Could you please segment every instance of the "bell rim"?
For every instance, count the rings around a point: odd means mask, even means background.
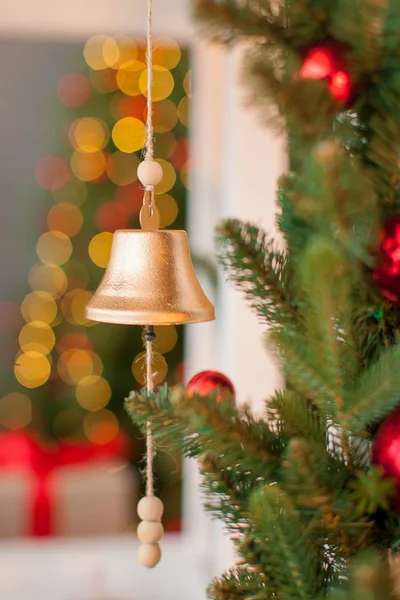
[[[192,324],[210,322],[216,319],[214,308],[208,310],[210,314],[199,317],[188,317],[187,313],[181,313],[181,316],[174,319],[172,318],[166,321],[164,313],[163,318],[158,319],[156,313],[151,320],[144,313],[142,317],[137,315],[133,316],[125,313],[119,317],[118,313],[105,315],[101,314],[101,310],[94,308],[85,310],[85,316],[87,319],[95,322],[119,325],[146,326],[147,325],[163,326]]]

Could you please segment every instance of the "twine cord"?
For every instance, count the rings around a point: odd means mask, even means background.
[[[146,55],[147,77],[147,112],[146,133],[145,156],[145,160],[152,160],[154,155],[154,134],[152,118],[152,96],[153,74],[152,64],[153,60],[152,35],[152,0],[148,0],[147,27],[147,48]]]
[[[154,496],[154,482],[153,465],[155,452],[154,451],[154,446],[150,422],[147,422],[146,443],[146,496]],[[148,393],[152,393],[154,389],[153,374],[153,350],[152,341],[146,341],[146,384]]]

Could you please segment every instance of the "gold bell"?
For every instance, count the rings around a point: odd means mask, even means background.
[[[86,308],[86,317],[91,320],[108,323],[140,325],[160,325],[181,324],[210,321],[215,319],[214,308],[204,293],[196,276],[191,259],[186,231],[169,230],[155,231],[131,230],[119,230],[115,232],[108,266],[98,288]]]

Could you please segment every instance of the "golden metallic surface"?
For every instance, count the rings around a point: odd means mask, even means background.
[[[119,230],[115,232],[109,263],[99,287],[86,307],[85,315],[88,319],[100,322],[139,325],[170,325],[210,321],[215,319],[214,308],[205,295],[196,276],[191,259],[187,236],[184,231],[166,230],[161,231]]]

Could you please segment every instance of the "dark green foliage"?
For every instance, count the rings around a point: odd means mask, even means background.
[[[400,4],[394,0],[289,0],[271,3],[266,0],[196,0],[196,11],[216,39],[226,42],[246,39],[249,50],[246,62],[258,106],[287,134],[290,171],[279,180],[277,224],[284,239],[284,251],[267,233],[250,224],[231,219],[220,224],[217,233],[217,254],[225,271],[260,317],[284,374],[287,389],[275,393],[266,403],[265,421],[257,421],[246,407],[238,410],[230,400],[218,405],[217,396],[187,398],[184,388],[132,395],[127,407],[135,422],[143,428],[149,419],[159,445],[200,459],[207,509],[226,524],[233,536],[240,564],[213,583],[208,592],[216,600],[272,599],[277,600],[394,600],[395,596],[388,550],[395,556],[400,547],[400,517],[390,508],[395,482],[383,477],[383,471],[370,465],[372,437],[377,426],[400,402],[400,307],[384,299],[372,276],[379,259],[380,232],[385,218],[400,212],[399,191],[400,108]],[[296,76],[308,48],[328,41],[341,49],[341,56],[354,84],[355,95],[348,106],[334,100],[325,81],[306,81]]]

